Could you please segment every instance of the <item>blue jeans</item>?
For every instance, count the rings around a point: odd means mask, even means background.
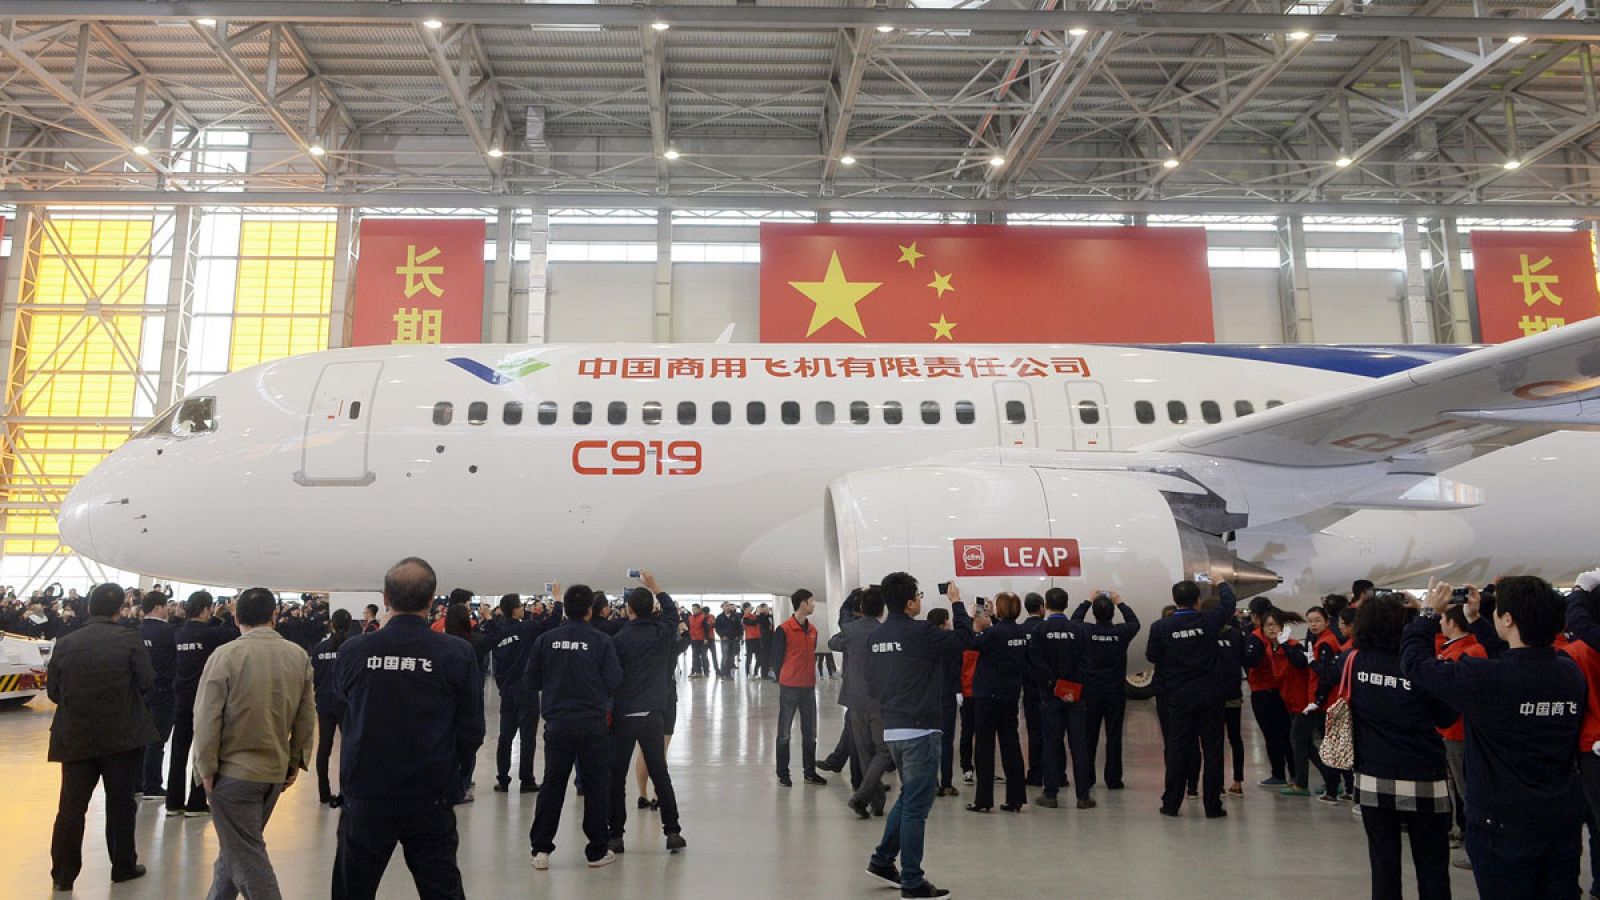
[[[934,732],[919,738],[905,741],[888,741],[887,745],[901,780],[901,789],[896,802],[888,814],[882,839],[871,858],[879,866],[891,866],[899,856],[902,889],[911,889],[920,886],[924,880],[922,867],[925,822],[935,797],[941,754],[941,733]]]

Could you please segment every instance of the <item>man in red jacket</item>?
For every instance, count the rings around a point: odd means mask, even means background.
[[[816,606],[811,591],[800,589],[791,596],[794,614],[775,631],[771,658],[778,670],[779,702],[776,775],[781,786],[792,787],[789,771],[791,732],[796,711],[800,715],[802,739],[803,779],[807,784],[824,785],[828,782],[816,772],[817,715],[815,692],[816,673],[814,665],[818,630],[807,621]]]
[[[701,605],[695,604],[688,623],[689,635],[693,649],[692,656],[691,678],[705,677],[708,673],[708,648],[711,643],[710,639],[712,618]]]

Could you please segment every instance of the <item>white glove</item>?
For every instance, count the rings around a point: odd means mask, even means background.
[[[1577,586],[1587,592],[1593,592],[1600,583],[1600,568],[1590,570],[1579,575],[1576,582]]]

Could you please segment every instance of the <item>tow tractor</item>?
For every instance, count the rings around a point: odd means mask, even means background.
[[[46,668],[53,645],[52,641],[40,640],[8,632],[0,632],[0,709],[24,705],[33,698],[44,694],[46,687]]]

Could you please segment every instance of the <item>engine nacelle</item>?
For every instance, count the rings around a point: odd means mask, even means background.
[[[1236,559],[1221,539],[1178,523],[1162,491],[1135,474],[1047,468],[991,466],[915,466],[852,473],[830,484],[824,510],[825,550],[829,596],[838,597],[897,570],[916,575],[925,592],[924,608],[946,603],[936,596],[936,582],[958,580],[966,597],[1064,587],[1077,603],[1097,588],[1119,593],[1145,623],[1154,621],[1170,600],[1172,583],[1188,577],[1209,586],[1229,580],[1242,598],[1271,588],[1278,582],[1273,573]],[[1142,631],[1129,660],[1131,669],[1144,669]]]

